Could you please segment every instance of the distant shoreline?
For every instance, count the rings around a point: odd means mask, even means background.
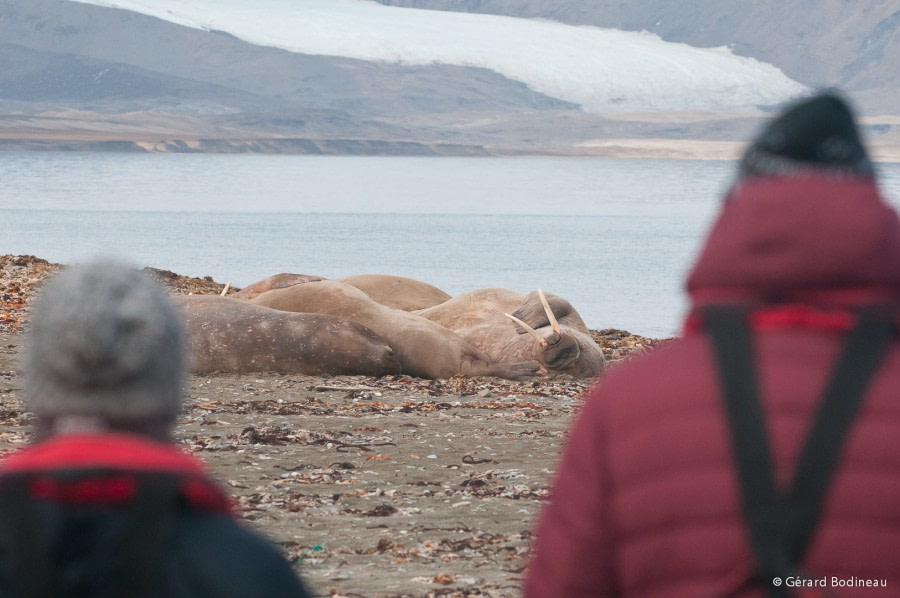
[[[264,121],[247,123],[236,117],[214,120],[182,114],[143,111],[111,114],[82,110],[32,112],[0,111],[0,151],[61,151],[78,152],[254,154],[378,156],[453,156],[457,157],[526,156],[680,160],[736,160],[770,114],[762,111],[733,112],[675,111],[630,113],[588,113],[577,110],[545,110],[504,113],[474,111],[423,116],[408,121],[398,117],[335,124],[315,118],[300,125]],[[863,137],[875,162],[900,163],[900,115],[884,114],[859,117]]]
[[[488,145],[367,139],[260,138],[246,139],[211,138],[171,139],[160,140],[119,138],[85,134],[61,137],[45,134],[38,136],[0,134],[0,152],[70,152],[234,154],[384,156],[412,157],[419,156],[482,157],[542,156],[551,157],[585,157],[621,159],[710,160],[737,160],[745,146],[746,142],[693,139],[628,138],[622,139],[597,139],[570,145],[527,147],[519,145]],[[900,144],[870,144],[873,161],[881,163],[900,163]]]

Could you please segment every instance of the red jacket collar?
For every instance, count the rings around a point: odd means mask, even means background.
[[[194,475],[205,475],[204,469],[199,460],[181,451],[177,447],[125,434],[99,434],[95,435],[66,435],[53,438],[7,455],[0,464],[0,473],[34,472],[65,469],[104,468],[137,471],[167,472]]]
[[[99,435],[73,435],[59,436],[7,455],[0,464],[0,475],[33,474],[29,489],[31,496],[67,503],[116,503],[130,500],[136,490],[135,472],[170,473],[180,477],[179,491],[188,504],[201,511],[231,515],[232,509],[231,502],[206,475],[200,461],[171,445],[123,434],[103,434]],[[115,474],[92,476],[72,482],[56,480],[53,473],[78,471],[112,470]]]

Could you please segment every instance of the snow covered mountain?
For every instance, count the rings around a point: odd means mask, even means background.
[[[724,157],[756,130],[760,119],[775,106],[822,81],[850,82],[888,117],[869,124],[874,138],[900,147],[900,121],[891,77],[879,77],[878,63],[893,47],[898,20],[890,16],[890,0],[877,0],[856,19],[853,0],[828,2],[829,25],[818,32],[841,52],[820,51],[806,70],[785,59],[792,53],[766,49],[796,22],[809,43],[818,0],[799,0],[806,12],[798,15],[795,3],[644,0],[213,0],[0,0],[0,149],[94,149],[124,151],[237,151],[342,153],[463,154],[671,155]],[[856,58],[846,52],[848,38],[864,47]],[[758,49],[745,41],[753,31],[760,41]]]
[[[735,56],[726,48],[699,49],[680,43],[665,42],[653,34],[568,25],[557,22],[489,15],[390,7],[368,0],[256,0],[251,3],[239,0],[75,0],[84,3],[138,12],[187,27],[227,33],[253,44],[276,47],[296,53],[333,56],[407,65],[446,64],[490,69],[543,94],[579,105],[589,112],[673,110],[742,110],[778,103],[806,89],[774,67],[749,58]]]
[[[575,25],[588,25],[632,31],[649,31],[668,41],[685,43],[695,47],[713,47],[725,45],[737,55],[751,57],[776,66],[791,78],[811,87],[837,86],[852,93],[866,111],[875,114],[897,111],[896,98],[900,88],[900,69],[896,66],[900,51],[900,2],[896,0],[790,0],[757,0],[749,1],[729,0],[376,0],[386,5],[427,9],[505,15],[526,18],[545,18]]]

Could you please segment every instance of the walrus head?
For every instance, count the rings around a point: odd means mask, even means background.
[[[534,358],[549,371],[559,372],[564,370],[578,359],[581,352],[579,344],[575,338],[565,330],[552,328],[548,330],[546,335],[535,330],[521,320],[510,314],[504,314],[536,338],[533,350]]]
[[[576,331],[560,325],[543,292],[539,288],[538,293],[546,316],[548,325],[542,328],[540,332],[512,314],[504,314],[528,333],[535,337],[535,343],[533,349],[534,358],[551,373],[564,373],[579,377],[586,377],[598,374],[605,365],[601,351],[588,352],[582,351],[583,336]],[[594,342],[588,338],[588,342]]]

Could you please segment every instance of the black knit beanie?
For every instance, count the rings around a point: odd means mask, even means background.
[[[766,124],[761,133],[749,146],[740,162],[739,177],[743,178],[787,175],[812,170],[852,176],[874,176],[874,168],[861,142],[859,133],[852,113],[846,102],[833,92],[823,92],[809,98],[798,101],[789,106],[783,113]]]

